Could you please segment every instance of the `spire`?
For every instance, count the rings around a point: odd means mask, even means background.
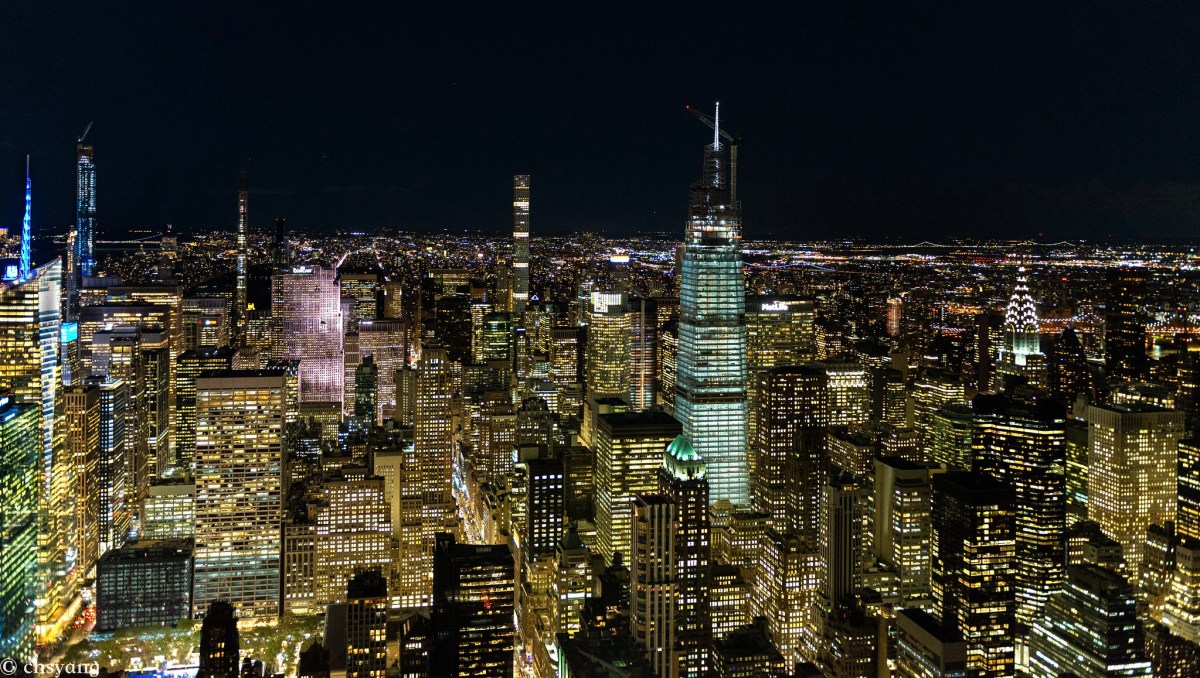
[[[19,271],[19,279],[24,280],[29,279],[31,272],[31,197],[30,156],[26,157],[26,181],[25,204],[21,243]]]
[[[720,103],[718,100],[715,105],[715,111],[713,128],[714,132],[714,137],[713,146],[714,150],[718,150],[720,147]]]

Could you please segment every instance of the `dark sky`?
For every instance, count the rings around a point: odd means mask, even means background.
[[[1187,3],[1080,3],[1074,8],[996,3],[866,5],[751,9],[752,3],[547,4],[495,3],[376,3],[385,9],[349,9],[345,2],[310,10],[286,3],[89,3],[73,9],[54,3],[8,3],[0,29],[0,224],[20,224],[24,154],[33,154],[36,228],[61,230],[73,220],[73,142],[90,120],[98,165],[99,224],[103,234],[172,223],[185,230],[232,226],[237,171],[250,166],[252,226],[265,227],[278,215],[300,228],[508,229],[511,174],[532,173],[534,232],[679,230],[708,131],[683,109],[689,103],[710,111],[719,97],[725,123],[743,134],[741,183],[746,237],[852,237],[912,239],[996,235],[1103,238],[1200,236],[1200,20]]]

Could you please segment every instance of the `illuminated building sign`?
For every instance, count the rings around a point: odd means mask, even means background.
[[[775,301],[771,302],[763,302],[760,308],[762,312],[786,312],[789,308],[788,302],[783,301]]]
[[[79,331],[77,322],[65,322],[61,324],[60,333],[60,339],[62,343],[70,343],[78,340],[78,335]]]
[[[5,263],[3,269],[3,280],[9,281],[18,279],[19,274],[19,266],[15,263]]]

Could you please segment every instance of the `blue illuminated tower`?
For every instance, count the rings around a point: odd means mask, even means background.
[[[681,260],[675,417],[683,424],[683,434],[707,463],[712,502],[726,499],[738,505],[750,503],[748,462],[747,353],[740,206],[730,198],[726,147],[720,142],[719,103],[714,123],[713,143],[705,148],[702,178],[690,187],[689,214]]]
[[[29,170],[29,158],[27,154],[26,173],[26,184],[25,205],[20,252],[19,277],[22,281],[27,280],[31,274],[31,182]]]
[[[96,212],[95,183],[95,169],[92,145],[82,144],[87,131],[85,131],[77,146],[77,232],[75,244],[75,258],[78,263],[79,275],[84,277],[94,275],[94,260],[93,253]]]

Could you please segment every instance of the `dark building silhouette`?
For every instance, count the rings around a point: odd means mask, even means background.
[[[240,674],[240,652],[236,613],[234,607],[226,601],[219,600],[211,603],[205,614],[201,628],[199,669],[196,678],[237,678]]]
[[[387,644],[386,637],[388,598],[386,581],[378,569],[358,573],[349,582],[347,588],[346,621],[346,678],[383,678],[387,668]]]
[[[1149,364],[1145,351],[1145,335],[1147,317],[1142,307],[1147,295],[1148,275],[1144,269],[1130,268],[1119,268],[1111,271],[1107,274],[1105,300],[1105,363],[1110,386],[1123,381],[1139,381],[1144,379]]]
[[[452,534],[440,533],[436,536],[433,572],[433,601],[431,619],[433,631],[433,645],[431,649],[430,677],[465,676],[508,677],[513,675],[514,643],[514,558],[507,545],[476,545],[458,544]]]
[[[330,678],[330,652],[318,641],[314,640],[311,645],[300,653],[298,664],[298,678]]]

